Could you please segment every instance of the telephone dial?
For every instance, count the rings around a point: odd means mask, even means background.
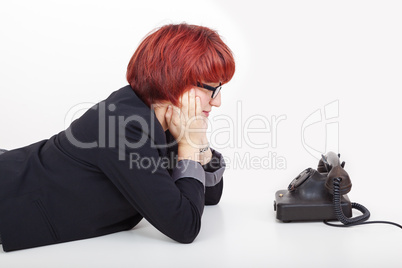
[[[340,163],[340,155],[333,152],[328,152],[325,156],[324,154],[318,164],[318,169],[308,168],[303,171],[295,178],[290,183],[287,190],[280,190],[275,193],[274,209],[276,212],[276,218],[284,222],[299,221],[317,221],[321,220],[328,225],[343,227],[360,224],[373,223],[386,223],[395,225],[402,228],[402,226],[393,222],[379,221],[366,221],[370,216],[369,210],[362,205],[350,201],[347,194],[351,189],[352,185],[349,175],[345,170],[345,162]],[[352,217],[352,208],[356,209],[362,212],[361,216]],[[338,220],[343,224],[334,224],[327,221]]]

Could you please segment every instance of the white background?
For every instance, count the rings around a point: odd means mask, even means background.
[[[220,205],[205,208],[201,233],[193,244],[181,245],[169,240],[144,221],[133,230],[98,238],[8,253],[0,253],[0,267],[288,267],[380,267],[397,267],[402,246],[402,231],[394,226],[368,225],[349,228],[332,228],[320,223],[285,223],[276,222],[272,204],[276,190],[285,189],[290,181],[303,169],[316,166],[319,155],[329,150],[340,152],[353,183],[350,199],[361,203],[371,210],[372,220],[391,220],[401,224],[400,201],[401,176],[399,170],[401,163],[400,91],[402,87],[402,3],[397,1],[201,1],[3,1],[0,5],[0,148],[13,149],[50,137],[67,127],[65,120],[71,109],[83,103],[96,103],[126,84],[125,73],[129,59],[144,36],[153,29],[168,23],[184,22],[216,28],[235,55],[237,66],[235,78],[222,89],[222,106],[211,113],[211,144],[226,156],[228,168],[225,174],[225,190]],[[223,114],[234,123],[218,120]],[[284,119],[273,127],[274,117]],[[256,148],[256,144],[268,144],[265,148]],[[220,147],[228,138],[232,143]],[[223,126],[228,131],[216,133]],[[245,128],[252,129],[252,133],[244,133]]]

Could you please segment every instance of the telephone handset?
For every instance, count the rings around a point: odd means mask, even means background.
[[[275,193],[274,209],[276,212],[276,218],[284,222],[299,221],[315,221],[322,220],[329,225],[342,227],[370,223],[386,223],[395,225],[402,228],[402,226],[393,222],[377,221],[366,221],[370,216],[369,210],[363,206],[357,203],[351,203],[347,195],[347,193],[351,190],[352,184],[348,174],[344,168],[345,162],[340,163],[340,155],[333,152],[328,152],[325,156],[324,154],[318,164],[317,169],[308,168],[301,172],[289,185],[287,190],[280,190]],[[352,218],[352,208],[362,211],[362,215]],[[343,225],[334,224],[327,222],[330,220],[339,220]]]

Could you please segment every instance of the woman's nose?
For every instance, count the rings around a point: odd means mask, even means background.
[[[220,107],[221,105],[221,92],[219,92],[217,96],[210,101],[211,106]]]

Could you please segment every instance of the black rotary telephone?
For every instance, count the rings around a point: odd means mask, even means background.
[[[276,212],[276,218],[284,222],[299,221],[316,221],[321,220],[328,225],[342,227],[350,226],[359,224],[376,223],[386,223],[395,225],[402,228],[402,226],[393,222],[379,221],[366,221],[370,216],[369,210],[363,206],[357,203],[351,203],[347,195],[352,186],[348,173],[344,170],[345,162],[340,163],[340,155],[329,151],[326,155],[322,155],[322,159],[319,161],[317,170],[312,168],[308,168],[301,172],[289,185],[287,190],[280,190],[275,193],[274,209]],[[362,215],[352,218],[352,207],[362,212]],[[344,225],[329,223],[330,220],[339,220]]]

